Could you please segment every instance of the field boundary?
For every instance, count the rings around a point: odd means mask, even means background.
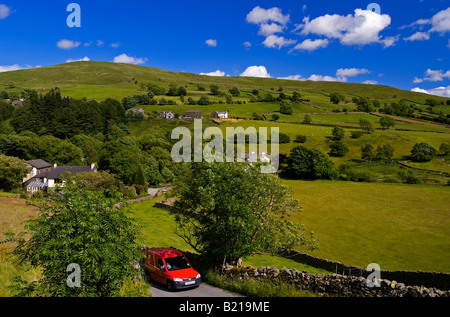
[[[279,256],[318,268],[346,276],[354,276],[367,278],[372,272],[360,267],[348,265],[338,262],[320,258],[293,250],[283,250],[278,253]],[[421,285],[427,287],[435,287],[442,290],[450,290],[450,273],[413,271],[396,271],[380,270],[381,279],[395,280],[396,281],[411,285]]]

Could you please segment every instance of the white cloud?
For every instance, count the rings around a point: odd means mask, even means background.
[[[306,39],[301,43],[297,44],[290,52],[294,51],[295,50],[300,50],[313,51],[318,49],[327,47],[329,43],[329,39],[320,39],[314,40]]]
[[[271,24],[265,23],[260,26],[260,31],[259,29],[258,35],[268,36],[277,33],[282,33],[285,27],[279,24],[275,23],[269,23]]]
[[[76,48],[82,43],[74,41],[65,39],[58,41],[57,43],[57,47],[61,49],[69,50],[75,48]]]
[[[290,18],[289,14],[284,16],[280,8],[275,7],[268,9],[264,9],[258,6],[257,6],[247,15],[246,20],[249,23],[258,24],[258,25],[262,24],[266,24],[267,22],[271,21],[279,23],[284,26],[289,22]]]
[[[330,76],[327,76],[314,74],[308,78],[308,80],[315,81],[328,81],[345,82],[346,80],[346,78],[338,78]]]
[[[439,32],[441,33],[450,32],[450,7],[445,10],[440,11],[431,18],[431,22],[432,28],[429,32]]]
[[[374,85],[378,84],[378,82],[373,80],[367,80],[361,83],[365,84],[369,84]]]
[[[110,46],[113,48],[117,48],[122,44],[118,42],[114,43],[113,42]]]
[[[341,77],[354,77],[362,74],[366,74],[369,73],[369,70],[364,68],[361,69],[357,68],[344,68],[346,69],[340,68],[342,69],[338,69],[336,73],[336,76]]]
[[[18,70],[23,69],[22,67],[17,64],[13,64],[15,65],[3,66],[0,65],[0,73],[3,72],[15,71]]]
[[[444,97],[449,97],[450,99],[450,86],[445,87],[443,86],[444,87],[440,87],[429,89],[422,89],[418,87],[411,89],[411,91],[423,93],[432,95]]]
[[[11,8],[3,4],[0,4],[0,20],[5,19],[11,14]]]
[[[420,83],[424,81],[430,81],[432,82],[443,81],[445,78],[450,79],[450,70],[449,70],[445,72],[442,70],[434,70],[428,69],[425,73],[425,77],[423,78],[418,78],[416,77],[413,82],[416,83]]]
[[[430,94],[427,90],[419,88],[420,87],[418,87],[411,89],[412,92],[416,92],[421,93]]]
[[[113,61],[115,63],[124,63],[137,65],[146,63],[148,59],[146,58],[138,58],[129,56],[125,54],[121,54],[123,55],[116,56]]]
[[[277,79],[294,80],[303,81],[307,79],[305,79],[300,75],[288,75],[290,76],[282,77],[277,77]]]
[[[76,60],[70,59],[66,60],[66,63],[76,62],[83,61],[90,61],[89,57],[85,56],[87,57],[85,57],[81,59]]]
[[[271,76],[268,72],[265,66],[249,66],[251,67],[247,67],[247,69],[239,76],[246,77],[256,77],[271,78]]]
[[[217,40],[213,39],[209,39],[205,41],[206,44],[211,47],[216,47],[217,45]]]
[[[263,43],[263,45],[269,48],[276,48],[280,49],[280,48],[294,44],[298,41],[295,40],[287,39],[283,37],[280,37],[276,35],[269,35],[265,40]]]
[[[252,45],[252,43],[247,41],[243,43],[244,47],[246,48],[250,48]]]
[[[204,75],[211,76],[221,77],[225,76],[225,72],[219,70],[215,70],[217,71],[206,73],[200,73],[200,75]]]
[[[346,16],[336,14],[332,15],[327,14],[316,18],[310,21],[309,17],[303,18],[303,24],[298,26],[298,29],[301,29],[301,34],[306,35],[312,34],[325,36],[329,38],[339,39],[342,45],[366,45],[372,43],[380,43],[393,45],[393,38],[383,40],[379,33],[388,27],[391,22],[391,17],[386,14],[380,15],[370,10],[354,9],[354,15],[350,14]]]
[[[387,37],[383,39],[380,40],[380,43],[382,43],[385,49],[391,46],[394,46],[397,41],[398,41],[400,37],[398,34],[397,36]]]
[[[417,32],[412,35],[409,37],[403,39],[406,41],[420,41],[429,40],[430,38],[430,36],[428,32]]]
[[[100,40],[97,41],[97,46],[100,47],[101,47],[105,44],[104,41]]]
[[[412,28],[416,28],[418,25],[421,28],[423,28],[423,26],[429,24],[430,22],[430,20],[428,19],[420,19],[408,25],[401,26],[399,29]]]

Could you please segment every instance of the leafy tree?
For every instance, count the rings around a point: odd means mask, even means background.
[[[219,95],[219,87],[216,85],[211,85],[210,88],[211,94],[214,95]]]
[[[10,118],[11,118],[15,108],[10,103],[0,100],[0,121],[9,119]]]
[[[293,112],[292,102],[288,100],[282,100],[280,104],[280,112],[283,114],[291,115]]]
[[[343,139],[345,135],[345,130],[343,128],[339,127],[334,127],[332,131],[332,133],[333,139],[338,141]]]
[[[252,115],[252,119],[254,120],[258,120],[263,121],[264,119],[264,117],[260,114],[256,112],[255,111]]]
[[[259,95],[259,90],[255,89],[253,91],[252,89],[252,94],[256,96]]]
[[[370,101],[366,98],[362,97],[356,99],[357,110],[359,111],[366,112],[372,112],[374,108]]]
[[[291,150],[290,154],[286,161],[287,167],[284,172],[290,177],[302,179],[335,179],[337,176],[337,171],[333,162],[329,158],[326,153],[319,149],[309,149],[303,146],[297,146]]]
[[[226,263],[240,264],[243,257],[256,253],[273,253],[281,249],[290,249],[296,246],[302,246],[308,249],[315,249],[317,245],[312,236],[305,237],[306,228],[289,220],[290,216],[300,211],[298,202],[292,199],[290,189],[286,186],[282,185],[280,179],[274,175],[261,173],[259,167],[255,165],[251,166],[245,163],[236,164],[207,163],[190,163],[175,182],[176,186],[170,195],[178,198],[173,206],[172,211],[177,222],[176,233],[181,237],[194,249],[208,259],[214,264],[219,265]]]
[[[292,97],[292,101],[295,102],[300,102],[301,100],[301,94],[299,92],[295,91],[294,90]]]
[[[330,102],[334,104],[338,104],[344,100],[345,100],[345,97],[344,96],[340,94],[335,92],[336,93],[331,93],[330,96]]]
[[[437,150],[433,147],[430,145],[426,143],[416,143],[411,151],[411,156],[413,160],[413,161],[420,162],[425,162],[429,161],[434,158],[437,154]]]
[[[110,196],[114,191],[118,191],[120,188],[120,183],[113,174],[111,174],[106,171],[99,171],[97,172],[84,172],[78,173],[72,176],[70,180],[78,187],[90,191],[97,192],[101,192]]]
[[[200,105],[210,105],[211,103],[208,97],[206,96],[201,96],[198,101],[197,104]]]
[[[240,92],[238,88],[234,87],[230,89],[229,88],[229,93],[233,96],[235,97],[240,96]]]
[[[195,105],[198,103],[191,97],[189,97],[188,100],[188,105]]]
[[[272,117],[272,121],[276,121],[279,120],[280,116],[276,114],[272,114],[271,119]]]
[[[329,155],[331,156],[338,157],[342,157],[346,155],[349,151],[348,147],[343,143],[339,141],[337,141],[330,144],[330,151]]]
[[[375,149],[371,144],[367,144],[361,147],[361,149],[362,159],[370,162],[376,157]]]
[[[440,154],[445,156],[446,155],[450,154],[450,143],[442,143],[440,146],[439,150]]]
[[[297,135],[295,140],[293,141],[296,143],[305,143],[307,139],[308,138],[304,135]]]
[[[373,123],[369,120],[365,119],[361,119],[359,120],[359,124],[361,128],[361,129],[369,133],[374,132],[375,130]]]
[[[21,187],[22,183],[22,179],[27,175],[28,169],[26,163],[22,160],[15,157],[6,156],[0,153],[0,190],[10,191]]]
[[[310,115],[305,115],[303,121],[303,123],[308,124],[310,124],[312,121],[312,119]]]
[[[391,145],[387,144],[384,144],[386,145],[379,146],[377,147],[376,152],[376,159],[381,160],[388,160],[392,159],[395,150]]]
[[[394,127],[396,122],[394,121],[396,120],[390,117],[384,116],[380,118],[379,122],[382,127],[385,128],[389,129],[390,127]]]
[[[39,208],[40,212],[37,219],[28,221],[26,227],[29,240],[21,239],[18,246],[14,251],[21,261],[29,262],[33,267],[41,269],[42,279],[29,283],[22,281],[22,295],[62,297],[107,297],[116,295],[126,280],[137,277],[137,272],[132,265],[132,261],[141,257],[136,244],[140,234],[140,230],[129,211],[124,207],[120,207],[121,198],[115,194],[113,198],[105,198],[102,194],[91,192],[76,186],[67,179],[64,191],[57,191],[43,200],[34,204]],[[80,269],[80,287],[69,287],[67,281],[70,273],[67,269],[69,264],[77,264]]]
[[[290,143],[290,138],[287,134],[280,132],[279,135],[279,144],[285,144]]]

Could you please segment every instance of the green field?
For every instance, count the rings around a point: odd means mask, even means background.
[[[450,272],[450,208],[450,187],[439,186],[341,182],[331,181],[287,181],[282,182],[293,189],[294,195],[305,209],[298,215],[297,221],[303,223],[310,230],[314,231],[320,248],[312,252],[313,255],[349,264],[365,267],[370,263],[378,263],[384,270],[413,270]]]

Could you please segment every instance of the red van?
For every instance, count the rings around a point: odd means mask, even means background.
[[[175,249],[169,248],[153,248],[151,249],[147,249],[145,264],[145,268],[151,279],[164,284],[167,286],[169,290],[189,288],[198,286],[201,282],[201,275],[191,267],[192,266],[183,253]]]

